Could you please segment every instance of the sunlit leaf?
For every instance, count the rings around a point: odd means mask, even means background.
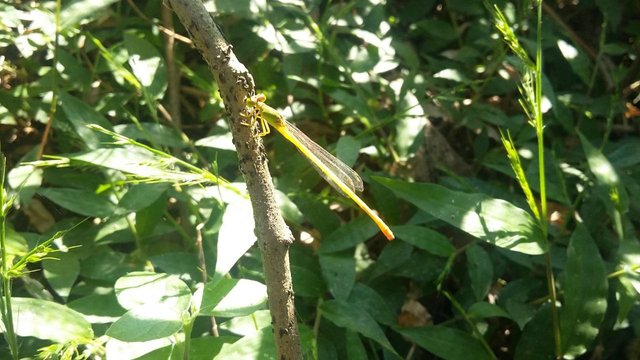
[[[220,329],[239,335],[244,336],[250,335],[258,331],[263,328],[268,327],[271,325],[272,318],[269,310],[259,310],[251,314],[244,316],[237,316],[219,325]]]
[[[96,17],[105,15],[105,8],[118,1],[116,0],[76,0],[66,3],[60,13],[60,25],[62,29],[73,27],[83,21],[87,21]]]
[[[127,311],[120,306],[114,293],[111,292],[107,294],[91,294],[74,300],[68,303],[68,307],[84,315],[87,320],[93,324],[111,323],[115,321]]]
[[[162,97],[167,86],[167,71],[164,59],[153,45],[145,39],[128,32],[124,34],[124,39],[123,43],[128,52],[129,58],[128,62],[133,73],[144,88],[150,98],[146,101],[158,99]]]
[[[620,177],[615,169],[607,158],[603,155],[601,151],[597,149],[590,143],[588,139],[578,132],[589,166],[589,168],[598,181],[600,185],[608,187],[611,197],[611,202],[623,211],[627,211],[629,204],[629,200],[628,195],[620,180]]]
[[[218,236],[218,250],[215,271],[218,276],[226,274],[233,266],[253,245],[257,239],[254,230],[254,223],[252,207],[248,199],[238,199],[229,203],[225,210],[222,220],[222,224]]]
[[[154,123],[145,122],[138,124],[122,124],[114,126],[114,131],[129,138],[137,140],[144,140],[153,142],[153,144],[182,148],[186,146],[178,133],[173,129],[165,125]]]
[[[207,315],[231,317],[234,316],[242,316],[250,314],[265,307],[267,298],[266,286],[256,281],[243,279],[230,279],[224,278],[217,282],[210,282],[205,285],[200,311],[200,315]]]
[[[440,185],[425,183],[414,183],[375,177],[377,181],[391,189],[400,197],[413,204],[422,210],[482,240],[503,248],[529,254],[542,254],[546,249],[546,245],[536,221],[525,211],[504,200],[492,198],[483,194],[465,193],[450,190]]]
[[[80,263],[77,257],[74,253],[64,252],[58,252],[51,255],[52,260],[48,258],[43,261],[43,267],[45,278],[58,295],[66,301],[79,274]]]
[[[132,342],[140,342],[163,338],[172,335],[181,329],[182,325],[182,311],[166,303],[149,304],[135,308],[127,312],[108,328],[105,334],[121,341]]]
[[[25,337],[32,336],[40,339],[49,340],[60,343],[71,341],[83,342],[92,339],[94,335],[91,326],[81,314],[64,306],[54,302],[38,299],[14,297],[11,299],[13,311],[14,329],[17,335]],[[4,326],[0,326],[0,330],[4,331]]]
[[[224,344],[217,356],[222,359],[255,359],[274,360],[278,359],[274,339],[272,327],[266,327],[257,332],[242,338],[232,344]]]
[[[170,307],[174,307],[180,311],[186,310],[189,305],[191,298],[191,293],[187,285],[177,277],[165,274],[160,274],[144,272],[134,272],[120,278],[115,284],[114,287],[120,305],[129,310],[152,304],[165,304]]]
[[[210,336],[190,339],[189,353],[188,360],[210,360],[218,354],[224,344],[236,342],[237,337],[227,336],[221,336],[217,337]],[[155,344],[149,344],[148,349],[153,345],[154,350],[141,356],[129,356],[126,358],[134,358],[137,360],[182,360],[184,357],[181,351],[184,344],[172,342],[167,339],[170,344],[166,346],[158,348]],[[121,354],[123,355],[115,354],[116,358],[124,358],[129,354]],[[131,343],[124,343],[130,347]]]

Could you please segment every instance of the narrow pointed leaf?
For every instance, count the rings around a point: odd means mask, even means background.
[[[460,360],[475,359],[473,360],[493,359],[493,357],[485,350],[480,341],[469,334],[460,330],[441,326],[427,326],[418,328],[394,328],[397,332],[408,338],[419,346],[425,349],[435,355],[439,358],[447,360]]]
[[[537,223],[528,212],[504,200],[492,198],[482,194],[457,192],[436,184],[424,183],[413,183],[377,177],[376,180],[390,189],[398,196],[413,204],[422,210],[462,230],[479,239],[493,244],[499,247],[532,255],[545,253],[546,247],[542,234]]]
[[[589,168],[597,180],[599,184],[608,187],[612,193],[612,191],[616,193],[618,197],[616,205],[622,210],[627,210],[629,205],[629,199],[626,190],[622,185],[620,178],[616,170],[608,159],[597,149],[590,143],[588,139],[578,132],[582,145],[584,151],[588,162]]]
[[[348,297],[355,282],[356,276],[355,265],[356,265],[353,253],[343,252],[344,253],[339,253],[324,255],[320,255],[319,260],[321,267],[321,272],[329,290],[336,299],[344,300]]]
[[[42,195],[58,205],[66,209],[81,215],[95,217],[106,217],[112,215],[116,208],[114,204],[109,201],[104,197],[97,195],[91,191],[78,189],[64,188],[42,188],[37,191]]]
[[[554,352],[553,330],[551,320],[551,309],[549,304],[544,304],[527,323],[523,330],[522,334],[516,348],[514,360],[551,360],[555,359]]]
[[[568,358],[573,358],[586,352],[592,344],[599,332],[599,327],[603,320],[607,306],[608,285],[605,267],[596,245],[584,226],[579,223],[571,238],[568,249],[568,257],[565,272],[564,296],[565,300],[561,312],[561,330],[564,355]]]
[[[378,323],[365,311],[361,308],[347,302],[335,300],[331,300],[323,303],[320,308],[322,315],[327,319],[337,325],[359,333],[364,336],[369,338],[375,341],[390,351],[395,352]]]

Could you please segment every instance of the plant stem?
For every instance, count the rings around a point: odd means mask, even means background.
[[[478,330],[478,329],[474,323],[469,317],[466,311],[450,293],[446,291],[442,292],[449,300],[453,306],[453,307],[457,309],[465,321],[469,326],[471,330],[475,336],[477,340],[479,340],[483,347],[487,352],[487,354],[491,356],[492,359],[497,359],[491,348],[482,335]]]
[[[190,346],[191,336],[195,318],[195,317],[189,319],[188,323],[184,323],[184,333],[185,339],[184,337],[183,358],[184,360],[188,360],[190,357]]]
[[[543,125],[542,110],[542,4],[543,0],[539,0],[537,6],[537,34],[535,83],[536,99],[535,123],[538,147],[538,154],[540,181],[540,213],[539,222],[545,241],[549,244],[548,237],[547,210],[545,173]],[[554,277],[550,253],[548,251],[545,256],[547,284],[551,303],[552,323],[556,357],[561,357],[562,353],[561,339],[558,310],[556,306],[557,300]]]
[[[18,350],[17,339],[14,328],[11,295],[11,278],[9,275],[9,269],[8,258],[6,248],[6,239],[5,226],[6,216],[9,206],[5,206],[6,201],[5,197],[4,182],[5,178],[6,160],[4,154],[0,153],[0,250],[2,261],[2,272],[1,276],[2,286],[2,293],[0,297],[0,313],[5,329],[4,337],[9,346],[13,359],[18,360]]]

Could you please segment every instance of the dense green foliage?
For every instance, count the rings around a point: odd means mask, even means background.
[[[497,1],[504,17],[481,1],[381,0],[231,0],[205,2],[269,104],[360,173],[365,181],[364,199],[391,225],[397,239],[388,243],[359,209],[328,186],[277,133],[264,139],[283,214],[298,240],[290,250],[300,336],[306,357],[325,359],[467,359],[640,358],[640,245],[638,240],[640,181],[639,101],[640,7],[637,1],[584,1],[544,3],[541,34],[537,32],[537,5],[524,1]],[[192,359],[275,358],[260,255],[253,232],[250,208],[217,86],[198,51],[178,39],[172,48],[165,32],[186,33],[161,1],[73,0],[56,7],[56,1],[0,3],[0,119],[2,151],[7,160],[6,181],[0,182],[2,266],[1,318],[5,324],[0,358],[40,356],[49,358],[180,359],[186,351]],[[542,53],[542,73],[536,72],[537,54]]]

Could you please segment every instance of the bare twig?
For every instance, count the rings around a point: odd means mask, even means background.
[[[609,58],[600,54],[589,45],[572,29],[552,7],[546,3],[542,3],[542,6],[546,14],[562,28],[570,39],[582,50],[583,50],[590,59],[595,62],[598,69],[602,77],[607,85],[607,89],[612,90],[614,87],[614,82],[610,75],[613,68],[615,67]],[[600,55],[601,57],[600,61],[597,60]]]
[[[220,93],[230,117],[230,127],[240,163],[240,169],[244,176],[252,204],[258,241],[262,253],[269,304],[278,355],[279,359],[301,359],[302,354],[295,314],[293,293],[288,250],[292,240],[292,236],[281,215],[275,201],[274,193],[261,139],[253,134],[251,128],[241,125],[243,118],[239,115],[245,111],[245,98],[255,93],[253,79],[244,65],[240,63],[200,0],[167,0],[189,33],[196,47],[208,64],[219,86]]]
[[[138,8],[133,0],[128,0],[129,4],[136,14],[149,23],[158,26],[158,29],[167,35],[173,37],[178,40],[187,44],[192,44],[192,40],[187,37],[181,35],[174,32],[173,29],[169,29],[159,24],[154,20],[148,17]]]
[[[171,12],[168,8],[162,6],[162,21],[167,29],[171,30],[171,34],[165,33],[165,39],[166,43],[165,52],[165,58],[167,66],[168,80],[168,86],[167,93],[169,100],[169,112],[173,121],[180,129],[182,124],[181,118],[180,105],[180,98],[179,94],[180,90],[180,73],[177,68],[174,54],[175,40],[176,36],[173,27],[173,20]]]
[[[198,253],[198,261],[202,276],[203,283],[208,283],[208,276],[205,258],[202,241],[202,230],[204,227],[204,223],[201,223],[196,226],[196,245]],[[214,316],[211,316],[211,334],[215,337],[219,337],[219,334],[217,322]]]

